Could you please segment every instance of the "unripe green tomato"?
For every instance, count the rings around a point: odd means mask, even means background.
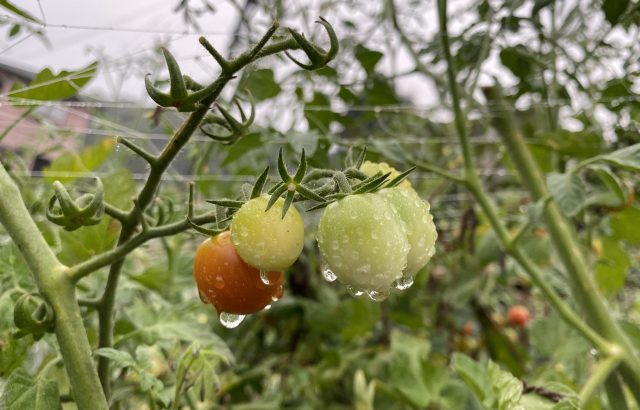
[[[407,189],[405,188],[395,187],[381,190],[378,194],[384,198],[393,206],[404,223],[407,231],[407,236],[410,247],[404,276],[408,280],[414,278],[417,272],[425,266],[431,258],[435,252],[435,242],[437,238],[437,233],[433,218],[429,211],[431,206],[425,201],[421,199],[415,190],[411,188]]]
[[[377,163],[369,161],[365,161],[361,166],[359,170],[369,177],[374,175],[379,172],[383,173],[381,174],[391,173],[387,180],[391,180],[399,175],[400,173],[399,171],[385,162]],[[412,188],[411,182],[406,179],[397,186],[405,188]]]
[[[230,226],[232,243],[240,256],[247,264],[264,271],[281,271],[292,265],[302,252],[304,239],[304,229],[303,222],[297,209],[292,205],[282,219],[284,200],[280,197],[271,208],[265,212],[270,197],[266,194],[250,200],[243,205],[234,215]]]
[[[325,262],[338,279],[352,290],[359,293],[365,291],[388,292],[394,281],[400,278],[406,266],[409,247],[405,228],[396,211],[378,194],[360,194],[349,196],[329,205],[324,212],[320,220],[317,235],[320,250]]]

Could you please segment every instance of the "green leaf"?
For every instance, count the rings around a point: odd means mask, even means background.
[[[379,61],[383,58],[384,54],[378,51],[369,49],[361,44],[359,44],[354,47],[354,51],[355,57],[361,65],[367,74],[368,76],[375,71],[375,68]]]
[[[42,24],[42,22],[29,13],[17,7],[13,4],[7,0],[0,0],[0,6],[13,13],[25,19],[33,22],[38,24]]]
[[[55,160],[47,167],[43,171],[45,178],[48,183],[53,183],[56,179],[64,184],[72,182],[80,176],[73,174],[77,173],[79,174],[93,171],[100,167],[112,152],[115,146],[115,142],[113,138],[105,138],[97,144],[82,149],[79,153],[73,152],[66,153]],[[65,176],[68,173],[72,175]]]
[[[93,62],[84,68],[76,71],[62,71],[58,74],[54,74],[48,67],[37,74],[33,80],[22,90],[22,88],[14,89],[9,93],[10,98],[39,100],[39,101],[62,100],[67,99],[77,94],[94,76],[97,70],[97,63]]]
[[[522,80],[526,80],[533,73],[534,65],[530,56],[531,54],[524,45],[518,45],[517,46],[505,48],[500,52],[500,59],[502,64],[506,67],[517,77]]]
[[[275,80],[273,71],[270,69],[264,68],[266,69],[259,69],[254,71],[248,76],[244,80],[241,88],[246,89],[250,92],[255,101],[262,101],[276,97],[282,90],[279,84]]]
[[[7,381],[1,398],[0,407],[15,410],[50,410],[61,409],[58,387],[57,383],[52,380],[34,379],[25,371],[20,369],[13,372]]]
[[[628,147],[600,156],[600,159],[613,165],[634,171],[640,171],[640,144],[635,144]]]
[[[429,341],[396,331],[391,334],[391,345],[390,378],[391,384],[399,390],[403,395],[417,406],[424,407],[428,405],[433,398],[428,389],[427,383],[423,377],[423,370],[422,366],[428,356],[430,348]]]
[[[602,291],[608,294],[612,294],[620,290],[624,285],[627,275],[628,270],[631,265],[631,259],[628,253],[622,247],[621,242],[612,238],[606,237],[602,239],[602,254],[596,264],[596,279],[599,286]]]
[[[614,239],[625,241],[634,246],[640,245],[640,230],[637,225],[638,221],[640,221],[640,208],[636,207],[628,207],[622,211],[611,215],[609,223]]]
[[[455,353],[452,360],[452,365],[455,370],[463,381],[470,387],[481,401],[484,401],[490,388],[486,373],[486,368],[468,356],[459,353]]]
[[[619,19],[624,13],[628,7],[629,3],[629,0],[604,0],[602,5],[602,9],[605,13],[605,17],[613,26],[617,23]]]
[[[463,354],[455,353],[452,362],[454,368],[458,373],[462,380],[471,388],[482,403],[485,409],[508,410],[524,410],[520,402],[522,395],[523,387],[522,382],[508,372],[503,370],[496,363],[489,361],[485,364],[480,363]]]
[[[331,110],[331,104],[329,98],[324,94],[316,91],[312,100],[305,104],[305,109],[304,114],[309,126],[310,130],[316,130],[323,134],[328,133],[330,124],[339,116]]]
[[[135,359],[127,352],[122,351],[111,348],[100,348],[95,351],[95,355],[104,357],[110,359],[116,366],[120,368],[137,367],[137,363]]]
[[[623,186],[622,182],[608,167],[599,165],[593,165],[588,167],[595,172],[598,177],[606,187],[608,192],[614,200],[614,203],[604,205],[615,206],[621,206],[626,202],[627,196]],[[590,199],[588,202],[592,202]]]
[[[228,148],[227,154],[222,163],[223,166],[230,164],[241,158],[248,153],[263,146],[263,142],[260,134],[256,133],[252,133],[242,137],[235,143]]]
[[[554,4],[555,0],[535,0],[533,9],[532,9],[531,13],[531,17],[536,16],[540,11],[541,10],[553,4]]]
[[[583,181],[579,176],[572,173],[559,174],[557,173],[550,173],[547,178],[547,183],[550,194],[562,212],[571,217],[576,215],[582,209],[585,204],[586,198],[586,187]]]
[[[576,158],[590,158],[599,154],[603,151],[604,145],[604,141],[601,133],[586,131],[580,131],[574,132],[566,130],[557,130],[552,132],[535,133],[536,137],[543,140],[547,158],[549,155],[549,149],[560,154]]]

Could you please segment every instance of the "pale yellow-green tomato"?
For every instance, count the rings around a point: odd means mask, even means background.
[[[319,223],[317,238],[324,262],[337,278],[353,292],[388,292],[396,280],[402,277],[402,273],[406,266],[409,246],[404,225],[397,213],[389,203],[378,194],[361,194],[349,196],[329,205],[324,212]]]
[[[375,163],[370,161],[366,161],[360,166],[360,171],[369,177],[374,175],[379,172],[383,174],[390,172],[391,173],[387,180],[389,181],[391,180],[400,174],[400,172],[385,162]],[[411,182],[406,179],[397,186],[405,188],[412,188]]]
[[[407,279],[415,277],[416,273],[427,264],[435,252],[435,244],[437,237],[437,233],[433,218],[430,212],[430,207],[429,203],[421,199],[414,189],[406,189],[395,187],[381,190],[377,193],[393,206],[404,223],[410,248],[407,259],[407,263],[404,276]]]
[[[232,243],[240,256],[247,264],[264,271],[281,271],[291,266],[302,252],[304,241],[304,229],[303,222],[299,213],[293,205],[289,208],[283,220],[282,215],[284,199],[279,198],[271,208],[265,212],[270,197],[266,194],[250,200],[243,205],[234,215],[230,226]]]

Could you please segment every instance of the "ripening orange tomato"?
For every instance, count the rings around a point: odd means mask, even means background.
[[[194,268],[194,275],[202,302],[214,304],[219,316],[223,313],[239,315],[245,315],[257,312],[263,309],[274,301],[282,297],[284,280],[282,272],[267,272],[262,278],[259,270],[249,265],[242,260],[231,242],[231,234],[228,230],[216,236],[206,239],[198,248],[195,255]]]
[[[525,306],[519,305],[515,305],[510,307],[507,313],[507,319],[512,326],[517,327],[525,327],[528,323],[530,319],[530,315],[529,311]]]

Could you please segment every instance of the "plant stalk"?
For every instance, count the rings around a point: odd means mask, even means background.
[[[64,265],[59,262],[35,224],[25,205],[17,186],[0,162],[0,191],[2,195],[0,202],[0,221],[18,247],[34,276],[37,285],[44,298],[51,306],[55,315],[55,332],[76,403],[79,409],[91,409],[106,410],[108,406],[95,369],[90,346],[80,313],[76,298],[74,284]]]

